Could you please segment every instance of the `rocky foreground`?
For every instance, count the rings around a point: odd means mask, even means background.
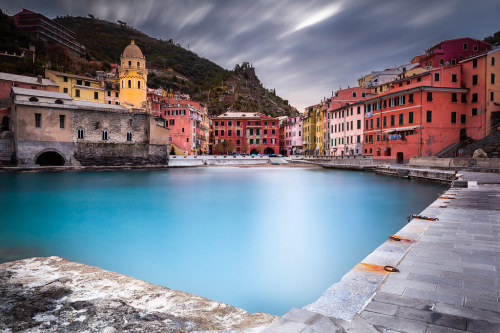
[[[91,332],[187,332],[214,331],[241,331],[246,330],[259,331],[259,327],[268,325],[278,317],[263,313],[249,313],[241,309],[183,292],[147,283],[127,276],[78,263],[71,262],[60,257],[48,257],[46,258],[33,258],[0,264],[0,332],[15,332],[19,331],[38,332],[86,331]]]

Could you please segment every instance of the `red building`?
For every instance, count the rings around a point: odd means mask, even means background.
[[[419,62],[420,67],[428,67],[433,68],[441,66],[445,66],[456,65],[462,60],[476,54],[482,53],[491,49],[491,45],[476,39],[465,37],[466,38],[461,38],[446,40],[440,42],[430,47],[427,53],[413,58],[412,63]]]
[[[213,144],[215,145],[221,141],[229,140],[235,144],[235,152],[243,154],[279,154],[279,135],[280,133],[279,120],[259,113],[243,112],[228,112],[216,117],[212,118],[213,130]]]
[[[468,135],[467,130],[467,124],[470,117],[468,109],[468,89],[465,89],[462,80],[461,65],[448,67],[443,67],[420,74],[400,79],[393,82],[387,92],[365,99],[364,150],[364,154],[372,154],[377,159],[400,163],[407,162],[412,156],[432,156],[451,145],[457,143]]]

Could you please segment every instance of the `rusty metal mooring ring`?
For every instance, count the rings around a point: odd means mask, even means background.
[[[400,271],[396,268],[392,266],[384,266],[384,270],[388,272],[398,272]]]
[[[401,238],[400,238],[396,236],[390,236],[389,239],[396,241],[401,241]]]

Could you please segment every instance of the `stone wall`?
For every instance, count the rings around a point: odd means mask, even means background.
[[[147,144],[107,143],[76,143],[75,158],[82,166],[98,165],[103,166],[144,165],[161,164],[168,165],[168,145],[153,145]]]
[[[214,165],[246,165],[265,164],[269,163],[269,157],[265,156],[222,156],[218,155],[202,156],[174,156],[169,157],[169,166],[191,166]]]
[[[65,165],[70,165],[75,164],[73,158],[75,150],[75,143],[71,142],[43,141],[19,140],[21,141],[17,141],[17,151],[16,149],[17,165],[20,166],[36,166],[35,162],[38,156],[44,152],[50,152],[48,151],[56,152],[62,156],[65,161]]]
[[[480,158],[476,159],[472,158],[448,158],[426,157],[416,157],[410,159],[409,166],[431,167],[444,168],[473,168],[496,169],[500,169],[500,158]]]
[[[1,133],[0,140],[0,165],[9,165],[11,164],[14,151],[14,143],[13,132],[8,131],[10,132],[5,132]]]
[[[95,142],[123,143],[148,143],[148,134],[147,129],[149,122],[147,114],[135,113],[112,112],[85,110],[75,110],[73,117],[73,140],[76,142]],[[77,131],[79,128],[84,129],[85,134],[84,139],[77,139]],[[102,130],[108,130],[108,141],[102,141]],[[132,142],[127,142],[127,132],[132,132]]]

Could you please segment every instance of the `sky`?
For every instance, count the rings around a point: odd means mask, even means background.
[[[0,0],[0,8],[11,16],[23,8],[39,12],[50,18],[67,15],[84,16],[91,14],[101,19],[112,21],[121,20],[150,36],[167,40],[171,38],[182,46],[228,69],[232,69],[237,64],[246,61],[253,64],[259,77],[267,89],[276,89],[277,94],[287,100],[300,111],[310,105],[316,104],[340,88],[356,86],[358,78],[370,72],[404,64],[430,46],[442,40],[461,37],[470,37],[481,39],[500,30],[500,0],[264,0],[88,0],[84,1],[66,0]]]

